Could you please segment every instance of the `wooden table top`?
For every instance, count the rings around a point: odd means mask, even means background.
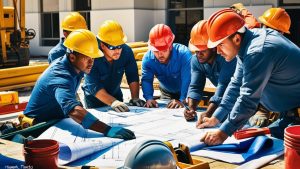
[[[2,139],[0,139],[0,153],[5,156],[20,160],[24,161],[23,150],[23,144],[21,144],[17,143]],[[239,165],[236,165],[219,161],[214,160],[212,159],[200,157],[195,157],[198,159],[204,162],[208,162],[210,167],[210,169],[232,169],[237,167]],[[275,160],[263,167],[263,169],[283,169],[284,167],[284,158],[282,155],[279,159]],[[60,166],[59,168],[63,169],[66,168],[81,168],[79,167],[70,167]]]

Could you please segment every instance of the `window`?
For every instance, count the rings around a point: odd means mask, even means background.
[[[169,8],[172,9],[188,8],[192,8],[203,7],[203,0],[169,0]]]
[[[74,10],[77,11],[82,11],[91,10],[91,0],[74,0]]]
[[[282,6],[289,6],[300,5],[300,1],[298,0],[279,0],[279,5]]]
[[[85,19],[87,23],[88,28],[90,31],[90,16],[91,4],[91,0],[74,0],[74,7],[73,5],[74,11],[79,11],[79,12]]]
[[[203,1],[201,0],[169,0],[168,7],[168,18],[167,22],[170,27],[175,35],[175,39],[174,42],[180,43],[188,46],[188,42],[190,38],[190,32],[193,26],[199,21],[203,19]]]
[[[42,22],[41,29],[41,46],[54,46],[59,42],[60,38],[59,17],[58,8],[58,4],[59,4],[58,0],[42,0],[41,3],[41,24]]]

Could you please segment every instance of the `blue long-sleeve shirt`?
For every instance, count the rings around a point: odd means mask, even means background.
[[[54,47],[49,51],[48,56],[48,61],[50,65],[54,60],[55,60],[60,57],[64,56],[66,53],[67,48],[63,45],[65,38],[61,38],[60,42]]]
[[[63,57],[58,59],[45,70],[36,83],[27,106],[24,112],[25,115],[29,117],[35,118],[37,122],[48,121],[54,119],[58,119],[68,117],[68,115],[75,107],[82,104],[76,100],[76,93],[84,73],[77,73],[71,64],[66,56]]]
[[[121,92],[120,86],[124,72],[125,72],[126,77],[128,84],[135,82],[139,82],[139,80],[137,64],[134,57],[132,49],[128,45],[124,44],[122,47],[122,51],[119,59],[112,62],[112,64],[108,62],[105,57],[98,58],[94,60],[94,65],[90,73],[85,75],[85,81],[83,87],[86,95],[94,96],[99,90],[104,89],[111,95],[114,96]]]
[[[166,64],[161,64],[156,58],[153,52],[149,49],[143,58],[142,63],[142,88],[145,100],[153,99],[153,91],[154,93],[153,84],[154,74],[159,81],[160,87],[165,90],[171,93],[180,93],[180,101],[182,101],[186,98],[189,84],[190,84],[191,74],[191,70],[190,63],[192,55],[188,48],[182,44],[173,43],[173,48],[171,52],[169,62]]]
[[[205,88],[206,78],[207,78],[212,82],[215,87],[216,85],[216,91],[214,95],[210,98],[210,102],[212,102],[218,105],[219,105],[222,99],[222,97],[226,89],[235,70],[236,66],[236,58],[229,62],[226,62],[224,58],[217,54],[215,59],[211,65],[207,63],[200,63],[196,55],[195,54],[192,58],[191,63],[191,82],[189,86],[188,95],[188,97],[198,101],[202,99],[203,94],[204,86]]]
[[[293,43],[275,30],[269,29],[254,29],[252,30],[247,30],[242,41],[240,49],[237,58],[238,58],[236,70],[232,79],[226,90],[220,105],[213,115],[220,121],[227,116],[227,118],[222,124],[220,128],[223,131],[228,135],[232,135],[234,131],[238,129],[247,122],[250,117],[255,114],[256,109],[259,102],[270,111],[283,112],[300,106],[300,49]]]

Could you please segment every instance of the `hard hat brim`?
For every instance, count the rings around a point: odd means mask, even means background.
[[[148,43],[148,48],[152,51],[164,51],[169,49],[171,47],[167,45],[163,46],[155,47],[151,45]]]
[[[207,45],[195,45],[190,42],[189,41],[189,45],[188,46],[190,50],[194,52],[195,51],[202,51],[208,49]]]
[[[213,42],[209,39],[208,42],[207,47],[209,48],[213,48],[217,47],[220,43],[230,36],[230,35],[227,36],[217,41]]]
[[[90,57],[96,59],[94,58],[99,58],[104,56],[103,52],[100,50],[99,50],[97,55],[88,56]]]
[[[209,39],[208,42],[207,46],[209,47],[207,48],[215,48],[217,46],[227,38],[233,34],[231,34],[221,39],[214,42]],[[246,29],[245,26],[243,26],[235,32],[236,34],[236,32],[243,33],[247,30]]]

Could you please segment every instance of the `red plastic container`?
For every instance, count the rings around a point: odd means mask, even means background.
[[[287,135],[284,135],[284,139],[285,141],[288,140],[289,141],[300,145],[300,140],[298,139],[296,139]]]
[[[293,125],[295,126],[290,126],[286,128],[284,134],[291,137],[295,139],[298,139],[300,142],[300,125]]]
[[[285,131],[284,137],[285,153],[285,169],[295,169],[299,168],[300,154],[300,127],[299,125],[297,126],[291,126],[286,128]]]
[[[46,140],[36,140],[30,141],[24,145],[24,146],[25,166],[33,166],[33,168],[42,169],[57,169],[58,167],[58,161],[59,145],[57,141],[53,140],[48,140],[44,139]]]

